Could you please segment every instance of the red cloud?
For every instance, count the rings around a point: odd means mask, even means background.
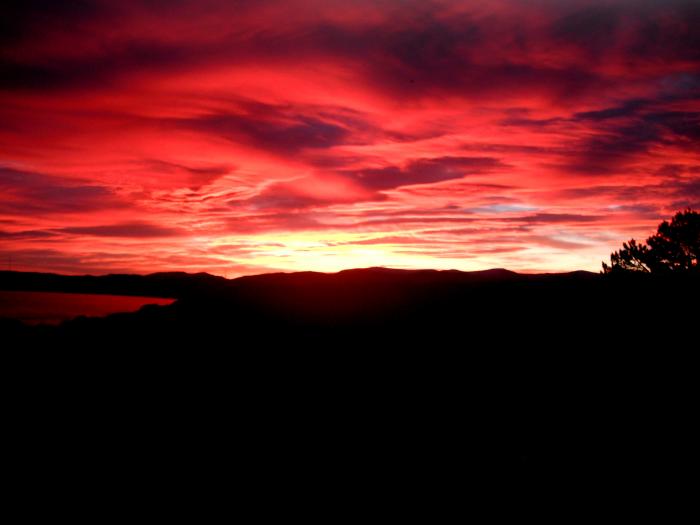
[[[92,272],[183,269],[235,274],[267,269],[336,269],[359,264],[475,268],[493,266],[517,269],[594,269],[621,240],[647,234],[677,208],[700,205],[700,39],[700,7],[696,1],[632,2],[490,0],[479,4],[449,0],[390,2],[289,1],[235,2],[188,0],[177,2],[51,2],[28,0],[6,8],[0,28],[0,235],[3,255],[14,259],[16,268]]]

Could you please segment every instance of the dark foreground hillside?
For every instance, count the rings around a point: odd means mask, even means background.
[[[697,371],[694,360],[698,347],[698,280],[683,277],[603,276],[585,273],[527,276],[501,270],[474,273],[369,269],[328,274],[306,273],[252,276],[231,281],[206,275],[160,274],[145,276],[75,277],[0,273],[0,288],[177,297],[175,304],[97,319],[80,318],[55,327],[30,327],[3,320],[4,353],[15,389],[19,433],[42,461],[56,462],[56,470],[66,468],[61,450],[77,450],[74,438],[107,469],[151,469],[154,477],[200,476],[207,483],[234,468],[247,488],[273,483],[316,491],[326,499],[340,496],[333,483],[389,498],[396,492],[459,498],[469,491],[502,491],[518,509],[589,495],[597,501],[685,487],[675,482],[698,465],[694,424]]]
[[[44,274],[0,273],[0,290],[31,290],[152,296],[177,298],[176,303],[168,307],[147,307],[138,313],[113,315],[106,318],[80,318],[55,327],[26,328],[5,320],[6,335],[55,346],[59,343],[97,349],[117,344],[154,351],[163,347],[212,352],[331,350],[384,353],[413,349],[480,354],[558,351],[595,353],[636,352],[633,344],[681,349],[689,340],[698,311],[698,278],[654,277],[648,275],[604,276],[582,272],[566,274],[524,275],[502,270],[475,272],[402,271],[378,268],[327,274],[309,272],[261,275],[229,280],[204,274],[161,273],[147,276],[127,275],[73,277]]]

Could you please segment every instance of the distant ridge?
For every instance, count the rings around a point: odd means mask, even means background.
[[[230,289],[255,284],[270,286],[303,282],[324,283],[338,282],[345,279],[392,283],[402,282],[411,283],[488,282],[545,279],[596,278],[599,274],[583,271],[543,274],[523,274],[501,268],[473,271],[422,269],[400,269],[381,267],[370,267],[343,270],[332,273],[307,271],[303,272],[278,272],[244,276],[230,279],[205,273],[159,272],[144,275],[136,274],[110,274],[101,276],[9,271],[0,271],[0,290],[47,291],[148,296],[171,298],[179,298],[205,292],[210,293],[223,292]]]

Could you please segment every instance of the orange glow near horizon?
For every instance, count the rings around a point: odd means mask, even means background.
[[[448,0],[387,2],[187,0],[175,3],[91,1],[66,5],[27,1],[6,13],[14,29],[0,38],[0,264],[17,270],[86,273],[204,271],[229,277],[273,271],[329,271],[372,266],[474,270],[501,267],[523,272],[593,270],[629,237],[644,238],[679,208],[700,206],[700,58],[697,34],[700,6],[694,1],[632,2],[486,0],[477,4]]]

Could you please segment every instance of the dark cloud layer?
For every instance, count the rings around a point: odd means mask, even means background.
[[[483,173],[508,167],[497,158],[489,157],[449,157],[416,159],[409,161],[404,167],[392,166],[382,168],[368,169],[344,174],[368,189],[377,190],[385,190],[408,185],[427,184],[462,178],[470,174]]]
[[[700,61],[700,38],[696,29],[700,24],[700,8],[694,0],[659,2],[553,2],[547,5],[545,30],[522,25],[520,17],[537,8],[520,1],[510,2],[511,17],[484,16],[457,10],[448,18],[439,15],[444,2],[383,3],[385,14],[381,24],[369,15],[377,8],[373,2],[358,2],[353,6],[341,5],[338,10],[356,18],[367,12],[366,24],[344,24],[341,17],[321,16],[339,7],[328,1],[318,17],[310,17],[297,25],[288,23],[293,4],[282,2],[257,3],[267,19],[245,18],[245,13],[255,13],[255,3],[222,2],[215,0],[170,3],[130,2],[124,4],[86,0],[75,2],[11,2],[3,17],[4,51],[0,65],[1,87],[19,89],[97,87],[133,73],[276,60],[302,60],[325,56],[355,64],[367,73],[365,79],[400,96],[424,96],[431,92],[459,93],[466,95],[537,89],[560,96],[609,86],[609,80],[591,70],[590,58],[609,60],[631,58],[649,63]],[[91,41],[83,54],[71,49],[62,54],[50,48],[50,39],[73,38],[77,35]],[[557,63],[537,59],[554,45],[570,53],[572,59]],[[161,36],[160,31],[184,30],[192,37],[179,39]],[[160,20],[161,27],[152,32],[134,20]],[[37,53],[26,53],[31,46],[51,50],[52,61]],[[236,31],[236,21],[246,20],[256,29]],[[210,17],[220,14],[222,25],[212,29]],[[221,29],[226,20],[231,24],[228,30]]]
[[[60,230],[61,233],[102,237],[141,238],[148,238],[169,237],[181,235],[181,231],[175,228],[166,227],[140,222],[128,222],[123,223],[108,225],[73,227],[67,227]]]
[[[0,167],[0,212],[7,214],[36,214],[47,213],[51,214],[88,212],[88,211],[120,207],[124,205],[108,187],[94,184],[88,184],[83,181],[17,170],[5,167]]]
[[[255,113],[246,115],[217,114],[181,121],[180,125],[190,129],[214,135],[238,143],[243,143],[267,151],[284,154],[292,154],[307,148],[328,148],[343,142],[349,135],[348,131],[342,127],[310,116],[299,115],[291,117],[274,119],[266,119],[264,114]]]

